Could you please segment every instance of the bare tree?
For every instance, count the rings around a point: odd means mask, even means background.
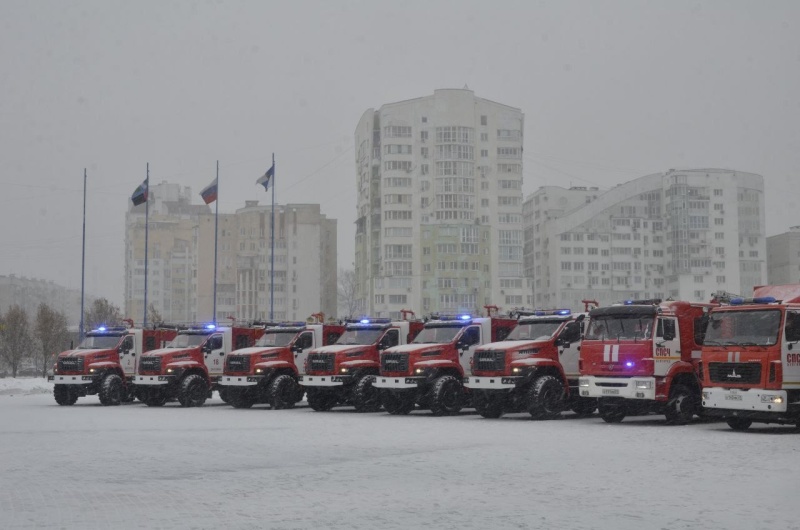
[[[338,305],[340,312],[340,316],[353,316],[357,307],[357,284],[355,271],[351,269],[345,269],[341,268],[338,274]]]
[[[14,305],[8,311],[5,316],[0,319],[0,359],[11,369],[12,377],[16,377],[18,371],[23,360],[29,357],[32,349],[31,340],[29,329],[29,322],[27,313],[18,305]]]
[[[159,311],[155,307],[152,302],[148,307],[148,312],[147,310],[148,318],[148,323],[156,327],[164,323],[163,317]]]
[[[114,305],[105,298],[99,298],[94,301],[91,307],[85,314],[85,326],[88,330],[96,328],[100,326],[109,326],[122,325],[123,322],[120,308]]]
[[[63,350],[67,349],[70,339],[67,327],[67,318],[65,314],[55,310],[46,304],[40,302],[34,324],[33,334],[37,344],[37,348],[34,357],[36,367],[44,378],[47,374],[47,369],[52,363],[53,357]]]

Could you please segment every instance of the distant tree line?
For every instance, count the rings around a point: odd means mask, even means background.
[[[76,346],[77,334],[68,332],[67,317],[63,312],[55,310],[47,304],[41,302],[34,316],[29,316],[25,310],[18,305],[11,306],[5,314],[0,314],[0,374],[6,373],[15,378],[21,371],[25,373],[34,372],[44,378],[60,352]],[[94,301],[84,316],[84,330],[91,330],[103,325],[123,325],[120,309],[103,297]]]

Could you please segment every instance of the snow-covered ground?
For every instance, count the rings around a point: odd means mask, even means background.
[[[211,528],[429,528],[698,529],[800,529],[800,510],[796,504],[800,466],[800,436],[793,428],[757,425],[748,432],[733,432],[723,423],[700,423],[679,427],[665,426],[658,416],[627,419],[620,425],[607,425],[598,417],[535,422],[523,414],[488,420],[472,414],[437,419],[421,411],[402,418],[381,414],[362,415],[343,409],[321,414],[304,407],[279,412],[260,407],[236,411],[215,398],[199,409],[183,409],[175,404],[153,409],[138,403],[116,407],[101,407],[96,396],[81,398],[74,407],[57,407],[45,381],[31,380],[0,380],[0,527],[4,529]]]

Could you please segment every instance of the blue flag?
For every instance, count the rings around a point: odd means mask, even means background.
[[[259,178],[256,183],[264,186],[265,190],[268,190],[273,183],[274,176],[274,172],[275,168],[273,163],[271,167],[266,171],[264,175]]]
[[[137,206],[144,203],[148,201],[149,192],[147,184],[147,179],[141,185],[136,188],[131,197],[131,200],[134,206]]]

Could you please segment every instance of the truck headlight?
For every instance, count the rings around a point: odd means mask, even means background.
[[[87,371],[91,374],[94,374],[99,372],[100,370],[96,368],[91,368]]]
[[[589,380],[585,378],[580,378],[579,381],[579,387],[589,387],[590,385]]]
[[[647,380],[636,380],[635,383],[635,388],[638,389],[652,389],[653,387],[653,381]]]
[[[349,374],[350,372],[350,368],[348,367],[341,367],[339,371],[341,375],[342,374]]]
[[[425,371],[425,369],[423,368],[416,368],[414,371],[415,374],[420,375],[424,373]]]
[[[523,369],[522,367],[513,367],[511,371],[512,371],[513,374],[518,374],[522,373]]]
[[[262,374],[266,371],[262,368],[256,368],[255,371],[256,374]]]
[[[761,395],[761,402],[764,403],[771,403],[778,404],[783,403],[783,399],[781,396],[773,395]]]

